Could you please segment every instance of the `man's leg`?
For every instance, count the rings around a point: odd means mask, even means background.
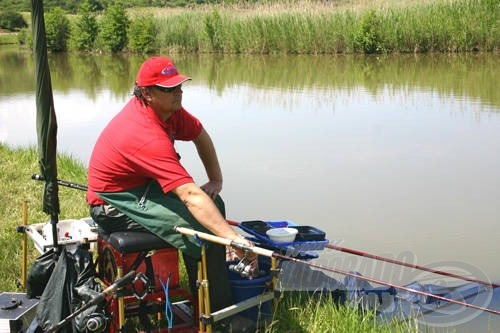
[[[209,287],[211,310],[215,311],[228,306],[233,303],[226,266],[226,250],[225,246],[208,242],[206,244],[207,272],[209,283]],[[149,231],[140,224],[134,221],[114,207],[107,204],[91,207],[90,211],[92,218],[107,234],[119,231]],[[197,296],[197,269],[199,259],[195,258],[183,253],[183,257],[185,264],[188,277],[190,290],[195,298]],[[218,196],[215,201],[217,207],[223,216],[225,216],[225,206],[223,200]],[[184,205],[171,205],[170,208],[180,207],[184,210],[186,209]],[[177,197],[170,197],[177,201]]]

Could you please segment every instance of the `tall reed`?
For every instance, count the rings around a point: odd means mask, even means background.
[[[287,10],[280,6],[268,5],[265,10],[258,11],[253,7],[243,7],[211,6],[179,11],[167,11],[156,15],[159,27],[158,42],[162,51],[213,53],[230,54],[324,54],[347,53],[388,53],[498,51],[500,43],[500,29],[498,29],[498,3],[494,0],[440,0],[429,2],[412,2],[402,5],[390,2],[388,6],[368,6],[361,7],[337,6],[327,6],[321,3],[310,1],[297,1]]]

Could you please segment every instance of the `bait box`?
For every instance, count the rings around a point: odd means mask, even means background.
[[[240,223],[239,227],[253,237],[256,243],[259,243],[261,246],[277,250],[286,251],[287,254],[295,257],[312,258],[318,257],[318,255],[312,251],[316,251],[323,250],[328,241],[325,237],[325,233],[317,228],[310,226],[298,226],[294,223],[290,221],[268,221],[254,220],[252,221],[245,221]],[[295,241],[283,243],[279,242],[273,242],[266,234],[267,231],[274,228],[282,228],[285,227],[296,228],[298,231]]]

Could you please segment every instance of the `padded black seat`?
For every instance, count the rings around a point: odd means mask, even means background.
[[[116,250],[123,254],[128,253],[140,252],[155,249],[169,248],[173,246],[166,242],[162,239],[154,234],[148,232],[136,231],[125,231],[121,232],[115,232],[102,238],[107,240]]]

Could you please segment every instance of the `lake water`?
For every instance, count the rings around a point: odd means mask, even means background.
[[[179,70],[194,79],[184,87],[184,106],[202,120],[216,145],[224,176],[223,196],[226,202],[228,218],[234,220],[289,220],[302,225],[312,225],[324,230],[331,242],[342,246],[484,280],[500,282],[500,265],[498,261],[500,230],[500,91],[497,84],[500,70],[497,54],[427,55],[365,57],[344,56],[278,57],[237,57],[181,56],[173,57]],[[144,57],[81,56],[50,55],[55,105],[59,127],[58,150],[66,152],[86,163],[98,134],[129,98],[137,70]],[[0,141],[16,147],[36,144],[33,63],[30,52],[0,48]],[[319,262],[400,284],[408,283],[417,279],[435,282],[445,279],[412,270],[402,270],[325,249],[320,255]],[[191,143],[177,143],[184,164],[199,183],[205,182],[206,176]],[[484,314],[457,327],[458,331],[500,330],[500,319]]]

